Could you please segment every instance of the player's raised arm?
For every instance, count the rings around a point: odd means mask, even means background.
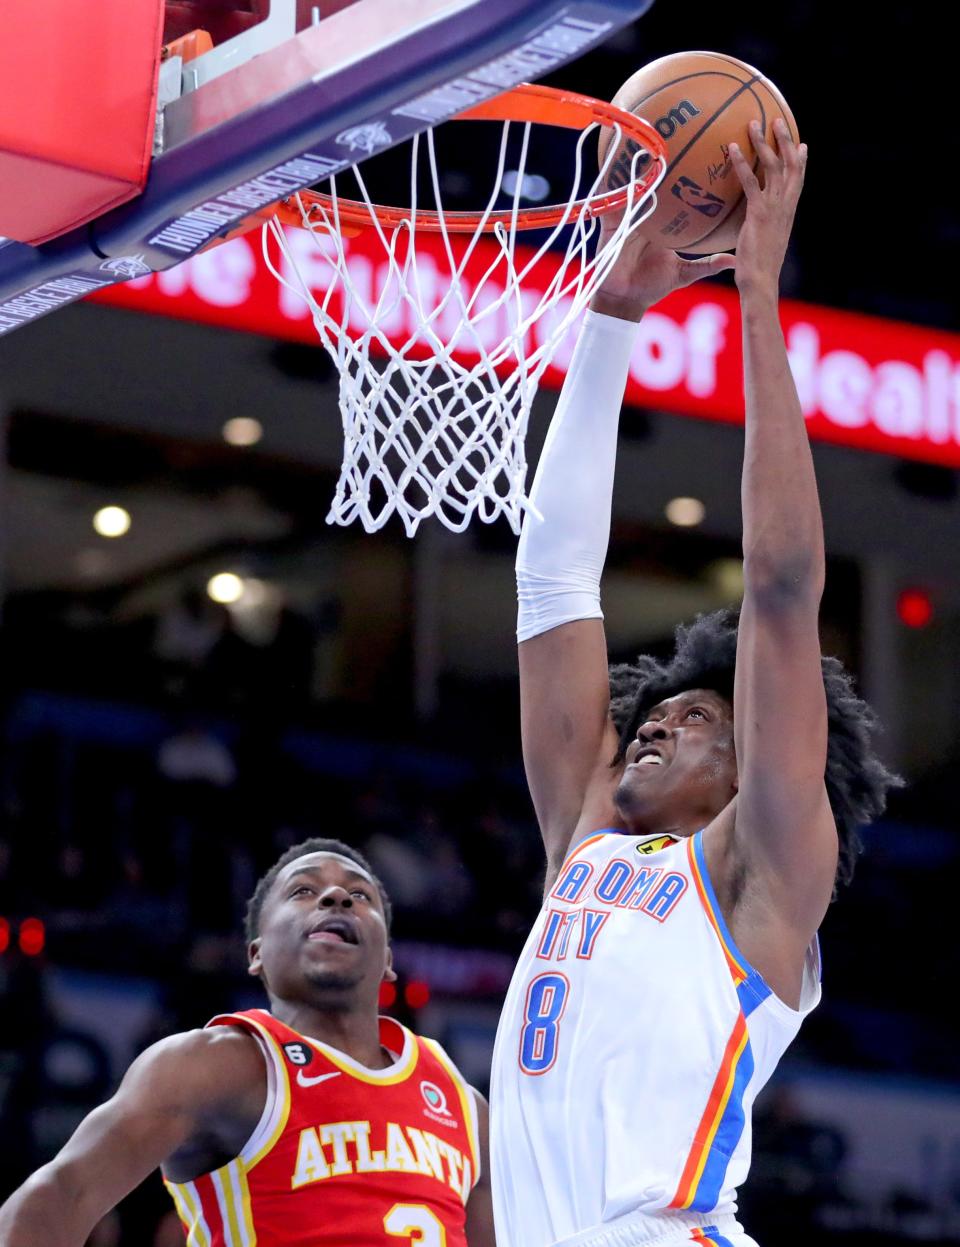
[[[763,171],[763,188],[736,145],[730,155],[747,197],[747,215],[738,243],[736,276],[742,308],[746,410],[746,434],[742,492],[745,591],[738,636],[734,720],[740,784],[735,818],[734,857],[746,868],[757,910],[749,922],[758,942],[771,941],[763,968],[788,998],[796,993],[805,948],[821,921],[833,891],[839,843],[824,784],[827,738],[827,716],[818,634],[818,609],[824,581],[824,539],[814,469],[804,421],[789,365],[778,313],[779,276],[804,178],[806,147],[794,145],[783,121],[775,124],[778,150],[769,147],[756,123],[750,129]]]
[[[635,235],[628,240],[612,272],[588,311],[538,466],[530,498],[542,518],[527,513],[517,555],[518,617],[522,738],[526,772],[548,858],[548,877],[558,868],[576,832],[618,825],[613,805],[610,769],[618,738],[609,716],[609,678],[599,588],[608,541],[619,416],[637,324],[650,306],[675,289],[734,265],[726,254],[688,261]]]
[[[253,1040],[237,1032],[195,1031],[156,1043],[133,1063],[113,1098],[89,1114],[55,1159],[36,1172],[0,1209],[0,1247],[82,1247],[97,1222],[152,1171],[189,1144],[202,1128],[209,1134],[212,1114],[238,1114],[258,1087],[261,1108],[266,1092],[266,1068]]]

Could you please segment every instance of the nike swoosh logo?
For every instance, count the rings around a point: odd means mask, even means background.
[[[305,1087],[309,1087],[333,1078],[339,1076],[339,1070],[314,1077],[307,1077],[302,1069],[298,1069],[297,1076],[297,1081],[300,1086]]]

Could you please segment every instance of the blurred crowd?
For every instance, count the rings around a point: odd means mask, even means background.
[[[41,913],[47,922],[51,951],[70,962],[97,964],[114,971],[161,971],[172,954],[205,937],[223,937],[233,960],[246,902],[260,876],[287,847],[311,836],[329,836],[350,842],[368,857],[394,901],[396,932],[408,938],[516,949],[537,906],[542,871],[539,844],[521,793],[489,776],[478,775],[465,784],[431,787],[381,764],[361,781],[334,773],[341,751],[330,758],[330,771],[311,770],[256,733],[226,741],[205,720],[189,715],[175,725],[152,754],[115,744],[68,741],[50,730],[10,748],[6,756],[7,831],[0,843],[0,912]]]

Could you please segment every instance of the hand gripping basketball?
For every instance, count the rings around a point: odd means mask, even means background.
[[[763,179],[763,185],[737,143],[730,144],[730,156],[747,202],[746,216],[737,241],[735,277],[740,291],[757,288],[767,290],[776,298],[779,278],[803,184],[807,158],[807,144],[795,144],[785,123],[779,118],[774,124],[777,152],[768,143],[758,123],[750,123],[750,137],[758,157]]]
[[[729,158],[729,145],[736,142],[749,152],[749,121],[760,121],[769,142],[773,142],[772,120],[782,116],[794,137],[798,131],[789,105],[777,87],[756,68],[727,54],[691,50],[663,57],[641,68],[623,84],[612,103],[646,118],[666,145],[667,170],[655,209],[640,226],[641,232],[655,242],[688,254],[704,255],[734,249],[747,203]],[[611,166],[610,184],[617,184],[623,175],[623,154],[629,150],[622,139]],[[613,139],[610,130],[603,130],[599,151],[602,161]],[[761,170],[758,160],[753,172]]]
[[[649,308],[672,292],[704,277],[713,276],[723,271],[735,268],[735,256],[723,253],[692,259],[685,259],[673,251],[651,242],[635,232],[625,243],[613,268],[590,304],[592,310],[623,319],[639,321]]]

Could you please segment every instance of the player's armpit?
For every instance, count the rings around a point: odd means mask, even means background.
[[[263,1061],[253,1040],[236,1032],[193,1031],[156,1043],[132,1064],[115,1095],[86,1118],[55,1159],[41,1169],[11,1197],[0,1211],[0,1247],[82,1247],[95,1224],[232,1098],[241,1099],[266,1081]]]
[[[490,1178],[489,1149],[489,1111],[486,1099],[476,1089],[470,1088],[477,1104],[480,1160],[481,1167],[479,1177],[468,1199],[466,1214],[466,1227],[468,1247],[496,1247]]]

